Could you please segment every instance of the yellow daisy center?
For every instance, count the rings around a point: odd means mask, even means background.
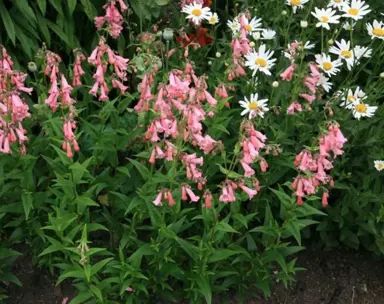
[[[329,18],[327,16],[323,16],[322,18],[321,16],[321,21],[324,23],[328,23],[329,22]]]
[[[355,96],[351,95],[350,97],[349,95],[347,99],[351,102],[355,101]]]
[[[216,18],[215,17],[211,17],[209,20],[210,25],[211,24],[215,24],[216,22]]]
[[[194,8],[191,13],[193,15],[197,17],[200,17],[202,14],[202,10],[198,8]]]
[[[265,59],[261,58],[257,58],[255,61],[256,64],[261,67],[266,67],[267,65],[267,61]]]
[[[348,14],[349,14],[353,16],[357,16],[359,13],[359,9],[355,8],[351,8],[348,10]]]
[[[366,113],[367,111],[367,106],[364,104],[359,104],[355,106],[355,110],[360,113]]]
[[[250,24],[247,24],[247,26],[246,24],[244,28],[249,32],[252,31],[252,26]]]
[[[334,0],[335,3],[341,3],[343,1],[341,0]]]
[[[381,171],[382,170],[384,169],[384,164],[382,163],[378,163],[377,165],[377,169]]]
[[[290,2],[292,6],[296,6],[301,5],[301,0],[290,0]]]
[[[324,62],[323,65],[324,70],[328,71],[332,69],[333,68],[333,64],[330,62]]]
[[[344,58],[348,58],[347,59],[352,57],[352,52],[348,50],[343,50],[342,52],[341,50],[341,54]]]
[[[249,110],[257,110],[259,107],[258,103],[256,102],[258,101],[251,101],[248,105]]]
[[[381,37],[384,37],[384,29],[380,28],[374,28],[372,32],[373,34],[373,35]]]

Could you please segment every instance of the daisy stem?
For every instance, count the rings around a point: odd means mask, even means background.
[[[325,28],[321,27],[321,53],[323,53],[324,45],[324,29]]]

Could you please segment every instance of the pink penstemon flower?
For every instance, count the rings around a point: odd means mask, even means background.
[[[31,94],[32,90],[31,88],[27,88],[24,83],[26,79],[27,75],[18,71],[13,71],[13,62],[4,47],[0,46],[1,53],[0,54],[0,152],[2,153],[11,154],[11,144],[16,143],[18,144],[20,153],[25,155],[26,151],[25,143],[28,141],[27,133],[22,124],[26,118],[30,117],[29,108],[27,104],[23,99],[22,94],[24,93]]]

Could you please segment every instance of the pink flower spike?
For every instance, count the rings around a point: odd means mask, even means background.
[[[322,203],[323,207],[327,207],[328,206],[328,202],[329,194],[328,192],[324,192],[322,198]]]

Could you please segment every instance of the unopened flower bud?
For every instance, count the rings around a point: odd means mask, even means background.
[[[363,98],[365,95],[365,93],[363,91],[359,91],[357,95],[359,98]]]
[[[174,36],[173,31],[171,28],[165,28],[163,32],[163,36],[164,40],[168,41],[172,40]]]
[[[331,38],[329,41],[328,39],[328,44],[331,45],[335,44],[334,43],[334,42]]]
[[[287,15],[287,11],[285,10],[284,10],[280,13],[284,16]]]
[[[255,47],[255,43],[254,42],[250,42],[249,46],[250,44],[250,47],[254,48]]]
[[[208,61],[208,65],[212,65],[212,61]]]
[[[220,58],[221,57],[221,53],[219,52],[217,52],[216,55],[217,58]]]
[[[279,86],[279,82],[278,81],[274,81],[272,84],[272,85],[274,88],[278,88]]]
[[[300,22],[300,26],[303,28],[307,28],[308,26],[308,22],[303,20],[303,21]]]
[[[380,75],[381,78],[384,78],[384,73],[383,71]]]
[[[255,32],[254,34],[253,32],[253,37],[255,40],[259,40],[261,36],[259,32]]]
[[[37,67],[35,62],[29,62],[28,64],[28,68],[30,72],[35,72],[37,71]]]

